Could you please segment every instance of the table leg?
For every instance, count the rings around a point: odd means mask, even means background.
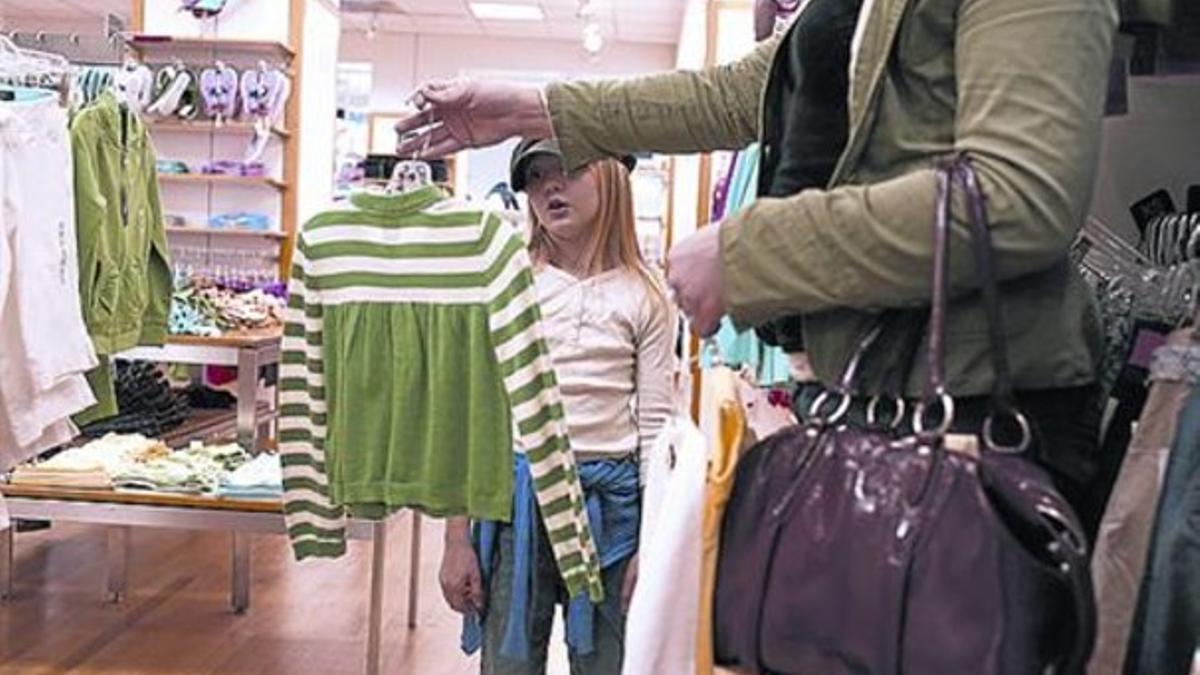
[[[128,570],[131,541],[131,528],[127,526],[112,526],[107,528],[107,588],[109,602],[120,603],[126,596],[128,581]]]
[[[0,600],[9,600],[13,598],[15,569],[16,525],[13,523],[0,534]]]
[[[382,629],[385,575],[387,552],[387,518],[373,524],[372,542],[373,550],[368,636],[367,673],[371,675],[381,675],[382,670],[381,635]]]
[[[254,349],[245,348],[238,351],[237,400],[237,433],[239,443],[250,452],[256,452],[258,430],[256,422],[259,364],[258,352]]]
[[[232,534],[232,575],[231,601],[233,609],[236,614],[244,614],[250,605],[251,559],[251,535],[235,531]]]
[[[412,529],[410,545],[410,557],[408,603],[408,627],[414,630],[417,626],[417,619],[419,600],[419,588],[421,549],[422,517],[419,511],[412,510]]]

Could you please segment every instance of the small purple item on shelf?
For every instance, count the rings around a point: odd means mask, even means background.
[[[208,116],[217,118],[232,117],[238,111],[236,106],[239,80],[237,71],[230,67],[219,63],[203,70],[200,76],[200,88],[204,103],[204,109]]]
[[[261,162],[239,162],[241,175],[248,177],[261,177],[265,176],[266,172],[264,164]]]
[[[238,162],[231,160],[218,160],[203,165],[201,169],[202,173],[209,175],[239,175]]]
[[[260,162],[245,162],[237,160],[217,160],[206,164],[201,168],[202,173],[209,175],[218,175],[252,177],[262,177],[266,175],[265,165]]]

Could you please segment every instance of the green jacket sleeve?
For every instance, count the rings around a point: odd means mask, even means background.
[[[1045,269],[1062,260],[1084,218],[1092,190],[1113,33],[1116,22],[1115,0],[962,0],[957,16],[955,50],[956,109],[954,124],[954,148],[971,156],[988,198],[998,273],[1005,280]],[[877,182],[806,191],[787,198],[763,198],[722,226],[722,252],[728,308],[738,325],[757,325],[774,318],[846,307],[869,311],[928,303],[935,176],[932,168],[917,168]],[[968,292],[974,279],[962,209],[955,208],[950,275],[954,294]]]
[[[148,287],[147,305],[143,317],[139,344],[156,346],[164,343],[168,333],[168,323],[173,287],[169,255],[156,170],[156,157],[152,145],[147,141],[143,166],[149,167],[146,180],[147,200],[149,209],[150,247],[147,263]]]
[[[97,160],[93,144],[88,142],[86,131],[79,128],[79,124],[85,124],[86,120],[76,119],[72,127],[72,157],[74,173],[74,189],[78,262],[80,286],[80,301],[85,320],[90,331],[92,327],[92,313],[96,305],[96,282],[100,258],[100,252],[103,247],[103,222],[107,208],[107,200],[101,189],[97,174]]]
[[[740,61],[699,71],[679,71],[623,80],[576,81],[553,83],[547,88],[546,94],[555,133],[570,169],[576,169],[599,158],[646,151],[678,154],[741,148],[757,139],[760,98],[779,38],[772,38]]]

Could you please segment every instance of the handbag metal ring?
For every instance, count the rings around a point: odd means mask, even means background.
[[[942,390],[933,400],[922,400],[916,404],[913,415],[913,430],[918,434],[926,433],[925,417],[931,403],[939,404],[943,414],[938,428],[929,430],[941,435],[947,434],[953,423],[955,415],[954,399],[947,393]]]
[[[989,414],[984,421],[981,436],[987,450],[1007,454],[1019,454],[1025,452],[1030,446],[1032,439],[1032,429],[1028,420],[1019,410],[1011,410],[1009,414],[1019,427],[1021,438],[1017,444],[1009,446],[1001,445],[995,441],[993,432],[994,422],[996,417],[995,413]]]
[[[904,419],[906,411],[906,404],[903,398],[899,397],[890,397],[895,403],[895,410],[891,419],[884,427],[894,430],[899,428]],[[867,418],[867,423],[869,427],[875,427],[879,421],[878,414],[878,408],[883,397],[878,395],[872,397],[868,403],[866,414]]]
[[[1035,508],[1039,515],[1045,522],[1046,526],[1053,530],[1058,541],[1067,545],[1075,555],[1082,557],[1087,555],[1087,544],[1078,538],[1070,520],[1056,507],[1046,504],[1037,504]]]
[[[809,408],[809,417],[815,421],[827,424],[835,424],[841,420],[848,412],[851,404],[851,397],[844,393],[827,390],[823,390],[818,395]],[[834,394],[840,398],[837,405],[832,415],[825,417],[821,415],[821,410]]]

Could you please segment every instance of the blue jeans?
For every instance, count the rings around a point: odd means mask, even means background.
[[[550,544],[543,528],[539,525],[529,611],[530,659],[524,660],[509,659],[500,653],[504,638],[512,587],[513,536],[511,527],[504,525],[500,529],[494,555],[493,574],[488,585],[486,602],[489,619],[484,625],[481,665],[481,675],[541,675],[545,673],[549,645],[556,607],[566,607],[569,600],[557,569]],[[593,652],[586,655],[571,653],[569,657],[571,675],[619,675],[622,667],[625,618],[619,600],[628,559],[611,566],[602,573],[606,600],[596,607],[596,616],[593,626]]]

